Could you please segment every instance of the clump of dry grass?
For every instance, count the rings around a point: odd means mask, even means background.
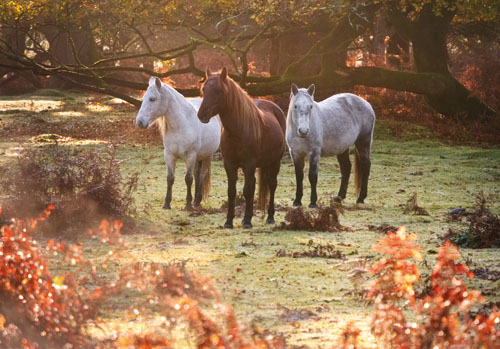
[[[324,231],[333,232],[347,229],[339,223],[339,213],[343,213],[342,207],[331,199],[329,206],[318,205],[318,208],[313,210],[308,210],[301,207],[292,208],[287,211],[285,218],[286,223],[282,222],[278,229],[283,230],[295,230],[318,231]]]
[[[417,193],[414,193],[409,199],[406,203],[403,212],[405,214],[423,215],[427,216],[429,215],[428,211],[421,207],[417,204]]]

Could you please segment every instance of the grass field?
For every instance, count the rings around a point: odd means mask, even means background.
[[[366,346],[375,346],[369,332],[369,315],[372,307],[355,295],[355,289],[348,276],[353,263],[338,267],[339,262],[366,258],[368,266],[378,255],[370,248],[384,234],[369,229],[369,225],[406,226],[409,232],[416,232],[427,264],[432,265],[443,235],[452,227],[461,229],[466,224],[447,221],[446,214],[450,209],[473,206],[478,192],[493,196],[492,211],[500,213],[500,151],[499,147],[461,146],[440,142],[431,130],[392,120],[377,120],[372,155],[372,168],[366,204],[356,205],[354,189],[351,181],[340,222],[349,230],[334,233],[275,230],[272,226],[266,225],[261,211],[254,217],[252,230],[242,230],[239,219],[235,219],[235,229],[222,229],[226,212],[196,216],[184,210],[185,188],[182,163],[178,163],[174,187],[173,210],[161,210],[166,189],[166,177],[160,138],[156,130],[142,130],[134,126],[135,112],[133,108],[116,100],[73,92],[66,93],[50,90],[43,90],[36,94],[13,97],[0,97],[0,162],[13,161],[21,146],[42,146],[56,140],[64,147],[104,147],[111,142],[117,144],[119,157],[127,161],[122,164],[123,174],[140,173],[139,188],[135,194],[136,226],[126,237],[130,247],[130,260],[166,263],[170,261],[187,260],[187,267],[212,276],[225,301],[232,305],[243,323],[255,322],[259,326],[283,333],[290,344],[321,347],[334,342],[346,324],[352,320],[363,329],[363,341]],[[295,180],[293,166],[288,154],[283,158],[276,198],[277,208],[276,224],[283,222],[286,208],[291,205],[294,196]],[[336,158],[322,158],[317,193],[324,204],[338,192],[340,176]],[[304,251],[310,241],[333,244],[345,254],[346,260],[315,258],[277,257],[277,250]],[[212,164],[212,192],[204,207],[220,208],[226,199],[226,180],[221,160],[217,157]],[[499,248],[477,250],[461,249],[463,257],[471,260],[470,268],[485,267],[500,271]],[[500,299],[500,281],[470,280],[471,286],[481,289],[491,303]],[[415,192],[420,206],[429,211],[427,216],[402,213],[405,204]],[[148,324],[123,323],[120,312],[110,314],[108,322],[116,326],[140,328]],[[89,256],[99,259],[99,250],[92,247],[92,243],[82,238]],[[306,180],[304,203],[308,202],[309,186]],[[128,302],[127,298],[115,299],[117,304]],[[422,263],[422,271],[428,274],[428,268]],[[237,188],[242,189],[242,177]]]

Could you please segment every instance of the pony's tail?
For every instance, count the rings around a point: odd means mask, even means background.
[[[202,167],[206,167],[206,174],[203,181],[202,188],[202,198],[206,203],[211,187],[211,160],[210,158],[206,160],[203,160],[202,165]]]
[[[266,204],[268,200],[270,192],[270,188],[267,173],[267,171],[263,169],[257,167],[258,179],[259,190],[258,195],[258,203],[259,209],[263,210],[266,208]]]
[[[362,176],[360,162],[360,158],[359,153],[357,148],[355,148],[354,155],[355,153],[354,160],[354,182],[356,191],[356,195],[358,198],[361,190],[362,180]]]

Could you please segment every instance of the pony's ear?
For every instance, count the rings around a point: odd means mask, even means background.
[[[212,72],[210,68],[208,67],[207,66],[206,73],[206,78],[208,79],[212,74]]]
[[[222,81],[226,81],[227,77],[227,71],[226,67],[223,67],[223,68],[220,74],[220,77]]]
[[[162,84],[161,80],[157,77],[155,77],[155,84],[158,89],[161,89]]]
[[[309,95],[313,97],[314,95],[315,90],[315,86],[316,85],[312,84],[308,87],[307,91]]]
[[[292,83],[291,86],[291,91],[293,95],[296,95],[298,92],[298,86],[294,83]]]

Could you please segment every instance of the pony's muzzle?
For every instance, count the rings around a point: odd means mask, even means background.
[[[303,127],[299,127],[298,130],[298,135],[303,138],[307,136],[309,132],[309,128]]]
[[[209,113],[206,113],[204,110],[200,109],[197,114],[198,118],[201,122],[205,124],[208,123],[211,117],[209,117]]]
[[[139,120],[136,120],[137,127],[138,126],[142,128],[148,128],[148,123],[138,119]]]

